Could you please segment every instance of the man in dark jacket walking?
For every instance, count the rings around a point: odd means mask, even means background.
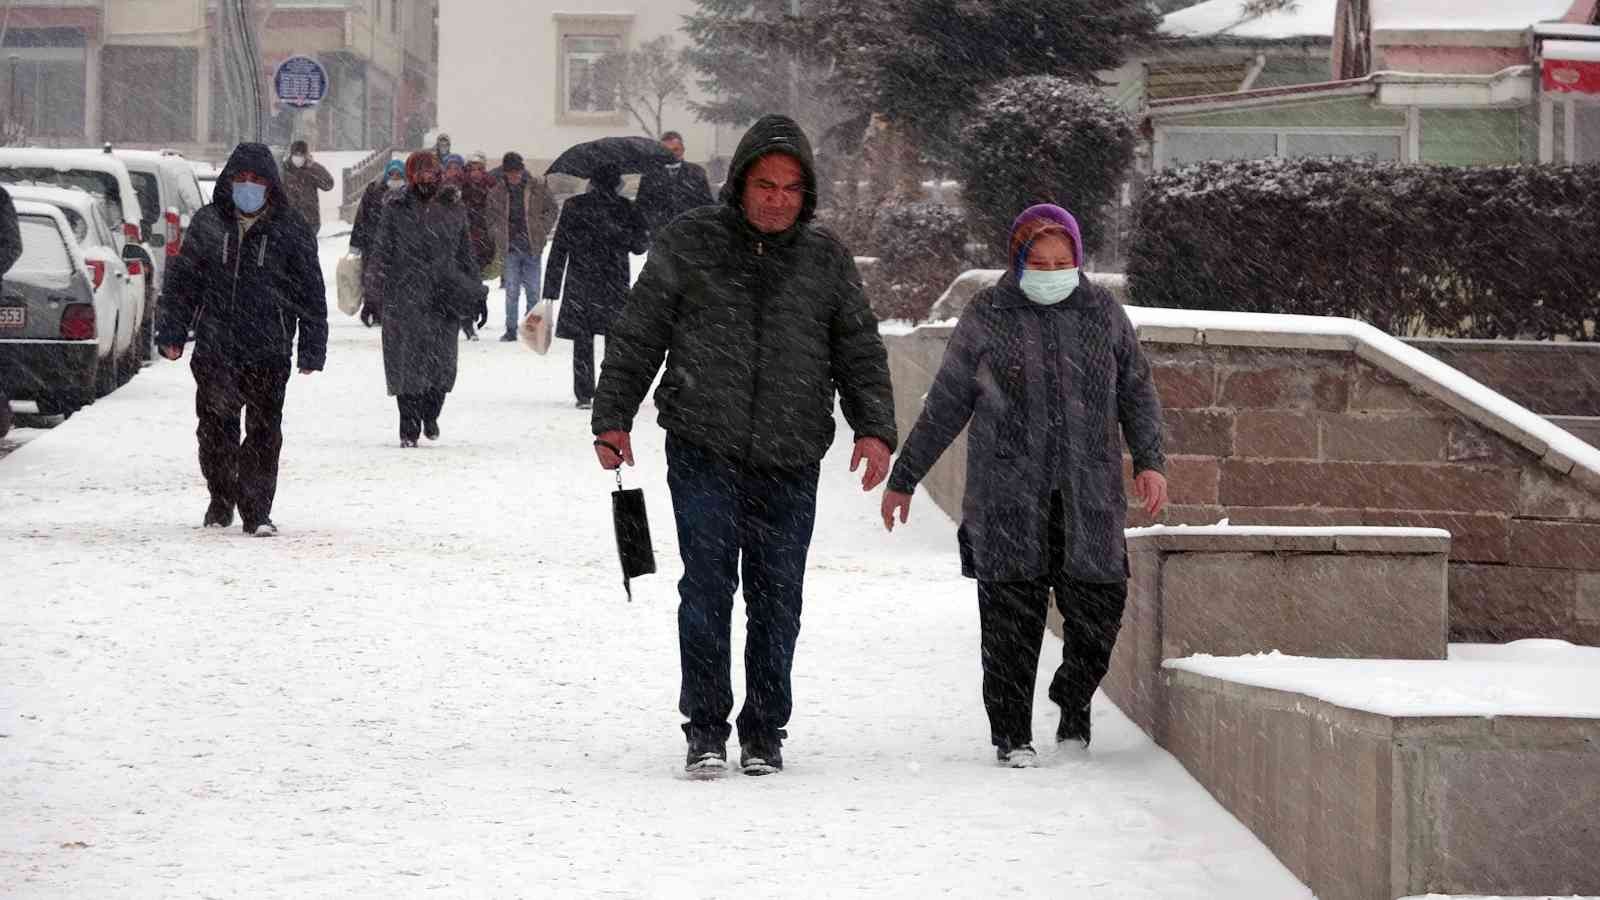
[[[289,156],[285,159],[282,171],[283,188],[293,209],[299,213],[309,226],[314,237],[320,232],[320,204],[319,191],[331,191],[334,187],[334,180],[328,170],[312,158],[304,139],[292,142]]]
[[[652,168],[643,174],[637,194],[636,203],[648,226],[652,237],[660,229],[679,215],[689,210],[714,204],[706,172],[702,167],[683,161],[685,146],[681,135],[673,130],[662,135],[660,142],[677,159],[676,163]]]
[[[747,615],[745,703],[737,719],[743,771],[762,775],[782,769],[780,747],[791,710],[791,669],[799,625],[806,558],[812,534],[820,463],[835,435],[835,389],[856,439],[851,471],[867,462],[863,488],[870,491],[886,477],[897,434],[887,357],[851,254],[835,236],[813,224],[817,187],[810,144],[798,125],[784,116],[766,116],[752,126],[738,147],[720,204],[683,215],[663,228],[610,336],[592,414],[597,455],[606,470],[634,461],[628,432],[645,394],[665,360],[666,369],[654,399],[667,436],[667,464],[683,564],[679,613],[682,684],[680,696],[691,774],[724,770],[733,701],[730,671],[731,600],[742,576]]]
[[[247,142],[236,147],[219,177],[212,202],[195,214],[180,253],[167,272],[159,309],[157,343],[167,360],[180,359],[192,326],[196,346],[191,366],[197,385],[199,460],[212,499],[203,519],[205,527],[228,527],[237,505],[245,533],[268,537],[278,533],[270,517],[275,495],[282,440],[281,420],[296,333],[299,337],[299,372],[307,375],[324,368],[327,340],[326,299],[314,232],[290,205],[269,147]],[[240,410],[244,409],[245,435],[241,445]]]

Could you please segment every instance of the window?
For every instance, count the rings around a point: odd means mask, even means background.
[[[89,169],[74,169],[63,171],[50,167],[7,166],[0,169],[0,183],[31,183],[83,190],[103,200],[115,221],[122,222],[122,210],[120,200],[120,187],[116,176],[108,172]]]
[[[1588,102],[1575,102],[1573,106],[1574,144],[1574,157],[1573,162],[1582,164],[1600,162],[1600,105]]]
[[[164,143],[193,141],[195,134],[195,103],[197,51],[184,48],[125,46],[107,46],[102,51],[102,80],[104,139],[120,143]]]
[[[1270,158],[1276,155],[1276,134],[1256,132],[1180,132],[1168,135],[1165,150],[1165,163],[1167,167],[1177,167],[1210,160],[1237,160]]]
[[[80,138],[85,134],[86,88],[86,40],[83,31],[71,28],[11,29],[5,31],[4,48],[5,59],[0,66],[0,98],[8,123],[30,137]]]
[[[155,174],[146,172],[130,170],[130,176],[141,206],[141,222],[147,228],[153,225],[160,217],[162,210],[158,180]]]
[[[18,219],[22,248],[22,252],[12,270],[18,273],[59,274],[71,272],[72,268],[71,258],[56,221],[50,217],[23,215]]]
[[[601,62],[609,54],[622,51],[621,37],[599,36],[566,36],[563,40],[563,58],[566,94],[565,110],[570,113],[616,113],[616,98],[606,87],[600,77]]]
[[[1399,129],[1367,129],[1271,128],[1179,126],[1159,129],[1161,149],[1158,165],[1163,168],[1172,168],[1204,161],[1218,161],[1310,157],[1327,157],[1373,161],[1399,161],[1403,159],[1404,133]]]
[[[1396,135],[1359,135],[1343,134],[1291,133],[1287,135],[1285,157],[1332,157],[1376,162],[1383,161],[1399,161],[1401,157],[1401,138]]]

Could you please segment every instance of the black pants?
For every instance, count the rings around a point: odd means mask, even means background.
[[[1058,575],[1025,582],[978,582],[984,703],[990,721],[992,742],[998,747],[1009,748],[1031,743],[1033,694],[1051,594],[1064,620],[1063,659],[1052,680],[1048,697],[1061,707],[1063,714],[1086,722],[1090,699],[1107,672],[1126,601],[1126,582],[1088,583]],[[1064,542],[1064,517],[1059,494],[1052,497],[1050,539],[1053,551],[1050,570],[1059,573]]]
[[[731,675],[731,619],[734,593],[742,579],[747,617],[745,649],[746,698],[736,721],[741,742],[782,738],[792,710],[791,669],[800,626],[804,572],[814,525],[819,468],[816,464],[792,469],[758,469],[668,436],[667,446],[668,476],[684,569],[680,590],[679,622],[682,681],[679,709],[688,720],[683,729],[690,740],[726,741],[731,729],[727,721],[733,706]]]
[[[435,390],[417,394],[403,394],[396,397],[399,414],[399,428],[401,439],[415,441],[420,437],[423,423],[435,421],[442,412],[445,396],[443,391]]]
[[[574,384],[575,399],[580,402],[592,402],[596,388],[595,353],[595,335],[585,335],[574,339],[573,362]]]
[[[288,360],[244,367],[198,362],[191,367],[197,384],[196,403],[200,467],[212,497],[237,506],[246,527],[269,520],[276,490],[282,441],[282,413],[290,371]],[[241,443],[241,409],[243,413],[244,435]]]

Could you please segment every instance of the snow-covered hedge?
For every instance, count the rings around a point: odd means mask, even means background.
[[[961,129],[959,169],[964,188],[963,197],[978,238],[1000,251],[996,261],[1003,261],[1010,223],[1022,209],[1036,202],[1052,202],[1071,210],[1082,224],[1085,242],[1092,253],[1105,231],[1104,209],[1112,202],[1132,162],[1135,145],[1134,121],[1097,87],[1050,75],[1006,79],[984,88],[982,101],[969,113]]]
[[[1302,159],[1204,163],[1153,176],[1140,202],[1128,269],[1133,302],[1142,306],[1350,316],[1392,333],[1484,338],[1594,338],[1593,323],[1600,312],[1600,167],[1523,166],[1472,168]]]
[[[867,282],[869,299],[879,320],[898,319],[919,322],[926,319],[932,305],[955,277],[970,265],[966,259],[967,229],[965,214],[960,208],[933,202],[884,203],[873,218],[869,243],[879,255],[880,264]]]

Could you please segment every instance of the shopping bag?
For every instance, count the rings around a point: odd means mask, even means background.
[[[351,316],[358,315],[362,305],[361,289],[362,273],[362,260],[360,256],[347,253],[338,260],[336,273],[337,291],[337,305],[340,311]]]
[[[551,300],[542,299],[532,308],[522,320],[519,329],[519,338],[526,347],[542,355],[548,353],[552,340],[552,321],[553,312]]]
[[[631,603],[631,578],[656,573],[656,568],[649,529],[643,489],[623,489],[620,469],[616,471],[617,489],[612,494],[613,519],[618,551],[627,597]]]

